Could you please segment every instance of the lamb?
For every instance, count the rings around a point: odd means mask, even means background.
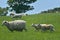
[[[20,17],[25,16],[29,14],[22,13],[18,14],[12,13],[9,15],[13,18],[22,18]]]
[[[41,24],[33,24],[32,22],[32,27],[34,27],[38,32],[40,29],[39,25]]]
[[[52,31],[50,32],[55,31],[54,26],[51,24],[40,24],[41,30],[44,31],[49,30]]]
[[[40,28],[42,32],[43,31],[49,30],[52,31],[50,32],[55,31],[54,26],[51,24],[32,24],[32,25],[36,30],[40,30]]]
[[[22,20],[16,20],[12,21],[8,21],[10,22],[6,21],[3,21],[2,24],[5,25],[12,33],[15,29],[15,31],[23,31],[23,30],[27,31],[26,26],[26,21]]]

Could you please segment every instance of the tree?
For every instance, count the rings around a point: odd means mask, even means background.
[[[12,12],[13,10],[17,13],[24,13],[30,10],[33,10],[34,9],[33,6],[28,5],[32,3],[33,3],[37,0],[8,0],[7,2],[11,9]]]
[[[6,16],[7,14],[7,9],[8,11],[7,7],[5,8],[1,8],[0,6],[0,16]]]
[[[54,8],[54,11],[59,11],[60,13],[60,7],[56,7],[58,8]]]
[[[60,7],[55,7],[57,8],[49,9],[47,11],[43,11],[40,13],[60,13]]]
[[[0,8],[0,16],[3,12],[3,11],[1,7]]]

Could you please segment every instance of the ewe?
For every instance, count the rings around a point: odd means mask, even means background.
[[[32,24],[32,28],[33,26],[36,30],[40,30],[40,28],[42,32],[43,31],[49,30],[52,31],[50,32],[55,31],[54,26],[51,24]]]
[[[14,21],[8,21],[10,22],[6,21],[3,21],[2,24],[5,25],[12,33],[14,30],[19,31],[23,31],[23,28],[26,32],[27,31],[26,26],[26,21],[22,20],[16,20]]]

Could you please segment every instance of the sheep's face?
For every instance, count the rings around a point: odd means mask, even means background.
[[[33,22],[31,26],[34,27],[35,25],[34,26]]]
[[[4,21],[3,20],[2,25],[7,25],[8,23],[8,21]]]
[[[37,27],[41,25],[38,24],[32,24],[32,27]]]

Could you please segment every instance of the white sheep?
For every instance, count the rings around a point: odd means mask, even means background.
[[[41,30],[44,31],[49,30],[52,31],[50,32],[55,31],[54,26],[51,24],[40,24]]]
[[[22,16],[22,14],[15,14],[11,17],[14,18],[21,18]]]
[[[18,14],[12,13],[9,15],[13,18],[22,18],[20,17],[25,16],[29,14],[22,13]]]
[[[6,21],[3,21],[2,24],[5,25],[12,33],[14,30],[19,31],[23,31],[23,28],[26,32],[27,31],[26,26],[26,21],[22,20],[16,20],[14,21],[8,21],[10,22]]]
[[[41,28],[41,31],[47,31],[45,30],[55,31],[54,26],[51,24],[32,24],[32,25],[36,30],[40,30]]]
[[[32,22],[32,27],[34,27],[38,32],[40,29],[39,25],[41,24],[33,24]]]

